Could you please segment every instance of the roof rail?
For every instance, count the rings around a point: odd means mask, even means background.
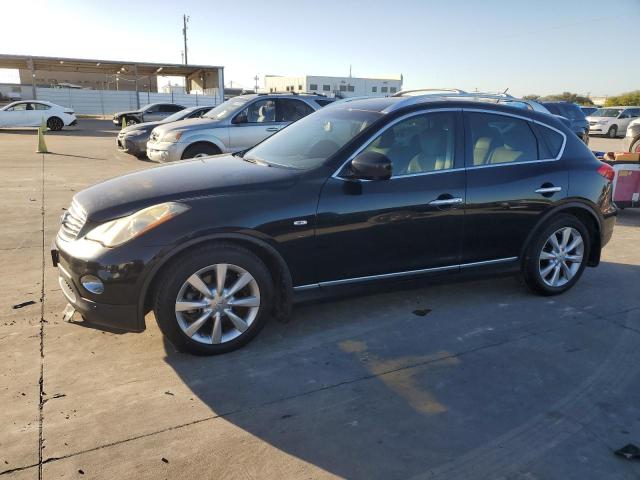
[[[270,95],[295,95],[293,96],[302,95],[310,95],[317,96],[326,97],[326,95],[319,93],[312,92],[292,91],[277,91],[273,92],[260,92],[256,94],[261,96]]]
[[[454,88],[422,88],[424,89],[419,89],[405,90],[398,92],[391,96],[395,97],[410,96],[416,96],[412,94],[422,92],[429,92],[426,94],[434,94],[436,92],[459,93],[457,94],[468,93],[463,90]]]

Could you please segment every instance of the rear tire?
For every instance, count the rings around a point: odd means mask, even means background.
[[[178,350],[197,355],[213,355],[233,351],[248,343],[264,326],[272,309],[274,287],[272,278],[265,264],[251,251],[232,244],[221,243],[202,246],[189,251],[175,259],[161,276],[155,293],[154,312],[160,329]],[[234,292],[234,287],[243,283],[247,281],[246,285]],[[205,295],[207,287],[211,294]]]
[[[60,118],[56,117],[50,117],[47,121],[46,126],[52,131],[59,131],[63,129],[64,125],[64,123]]]
[[[581,221],[572,215],[563,214],[554,218],[539,230],[527,248],[522,266],[522,274],[527,285],[533,292],[544,296],[548,296],[560,294],[572,288],[582,275],[590,253],[590,238],[588,230]]]
[[[614,125],[610,127],[607,133],[607,136],[610,138],[616,138],[617,136],[618,129],[616,125]]]
[[[640,135],[633,140],[633,141],[630,148],[630,152],[635,153],[640,153]]]
[[[197,158],[220,154],[221,150],[214,145],[206,143],[197,143],[190,146],[183,152],[181,159]]]

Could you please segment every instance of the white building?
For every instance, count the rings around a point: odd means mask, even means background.
[[[328,96],[341,98],[363,96],[386,96],[391,95],[401,90],[403,80],[402,75],[396,78],[369,78],[347,77],[314,76],[310,75],[291,77],[268,75],[264,76],[265,92],[310,92],[323,94]]]

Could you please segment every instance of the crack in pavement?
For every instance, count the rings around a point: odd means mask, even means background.
[[[376,373],[366,375],[292,395],[275,399],[252,406],[233,410],[173,426],[119,440],[58,457],[50,457],[39,462],[40,468],[45,464],[104,449],[160,434],[177,430],[212,420],[255,411],[268,406],[298,398],[300,398],[336,388],[389,375],[397,372],[420,367],[484,350],[514,343],[524,339],[553,332],[568,325],[577,325],[584,319],[580,318],[568,323],[536,332],[527,332],[516,337],[482,345],[459,352],[410,364]],[[26,469],[36,465],[31,465],[19,468]],[[597,319],[597,315],[586,313]],[[0,472],[1,476],[9,471]]]
[[[44,418],[43,414],[44,408],[44,331],[44,314],[45,310],[44,306],[45,296],[45,155],[42,153],[42,162],[41,173],[42,179],[41,190],[41,218],[42,241],[41,266],[41,295],[40,302],[41,306],[40,327],[40,365],[39,388],[39,410],[38,433],[38,480],[42,480],[43,448],[44,439],[43,438],[43,426]]]

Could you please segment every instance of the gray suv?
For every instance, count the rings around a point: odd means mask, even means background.
[[[178,123],[161,125],[153,129],[147,145],[147,155],[149,159],[161,162],[168,162],[182,159],[199,157],[223,153],[231,153],[248,149],[289,124],[334,101],[324,96],[315,94],[281,93],[268,94],[251,94],[235,97],[215,107],[199,119],[182,121]]]

